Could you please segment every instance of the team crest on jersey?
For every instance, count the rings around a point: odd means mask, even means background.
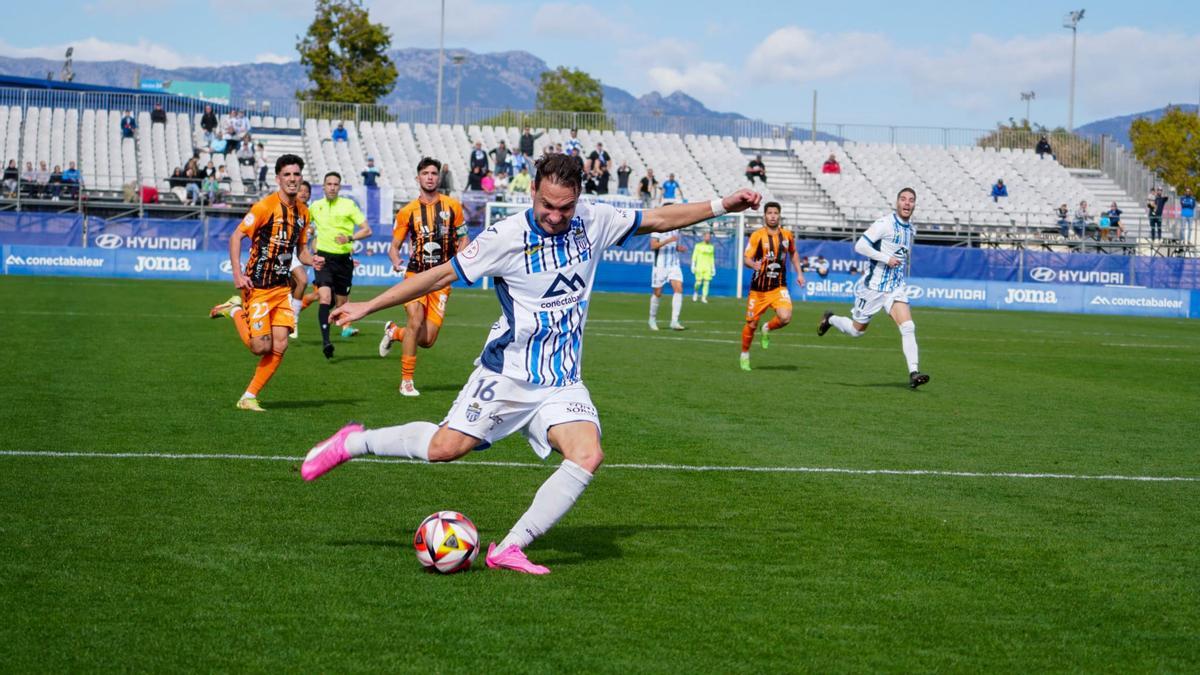
[[[438,215],[442,221],[450,222],[451,217],[450,212],[446,210],[438,211]]]
[[[479,249],[478,240],[473,240],[460,254],[462,258],[469,260],[473,259],[477,256]]]
[[[572,224],[572,236],[577,247],[582,252],[590,249],[590,242],[588,239],[581,220],[579,219],[573,219]]]
[[[465,412],[466,419],[471,423],[474,423],[479,420],[482,412],[481,406],[476,402],[472,402],[468,407]]]

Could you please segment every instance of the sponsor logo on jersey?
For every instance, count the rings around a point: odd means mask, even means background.
[[[1056,292],[1051,290],[1008,288],[1006,296],[1004,300],[1005,304],[1046,304],[1057,305],[1059,301]]]
[[[571,402],[567,404],[565,409],[567,413],[574,414],[579,414],[593,417],[597,417],[597,411],[593,406],[580,402]]]
[[[569,278],[560,272],[542,297],[545,298],[553,298],[582,290],[586,287],[586,283],[582,277],[577,273]]]
[[[243,226],[248,227],[252,227],[255,222],[255,218],[253,213],[247,213],[242,222]]]

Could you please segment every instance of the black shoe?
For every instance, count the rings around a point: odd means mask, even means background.
[[[929,382],[931,377],[918,371],[912,371],[910,374],[910,388],[914,389]]]
[[[823,336],[829,329],[831,325],[829,319],[834,314],[830,310],[823,313],[817,332],[818,336]]]
[[[323,346],[323,352],[326,359],[331,359],[334,353],[334,345],[330,343],[325,343]]]

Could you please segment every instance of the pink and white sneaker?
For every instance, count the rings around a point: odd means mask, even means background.
[[[496,546],[493,541],[489,546],[485,561],[488,568],[495,569],[508,569],[528,574],[539,575],[550,574],[550,569],[530,562],[521,549],[515,545],[510,545],[498,553],[494,550]]]
[[[312,481],[327,473],[338,466],[350,460],[351,456],[345,447],[345,440],[350,433],[363,431],[363,425],[352,422],[339,429],[334,435],[312,448],[306,456],[301,468],[301,476],[306,481]]]

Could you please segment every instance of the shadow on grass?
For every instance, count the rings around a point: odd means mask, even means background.
[[[800,368],[793,364],[786,364],[783,365],[754,366],[754,370],[765,371],[796,371]]]
[[[640,524],[636,526],[607,526],[589,525],[556,527],[542,540],[534,544],[531,558],[537,563],[552,567],[558,565],[571,565],[624,557],[619,543],[621,539],[637,536],[654,535],[652,533],[696,530],[702,528],[687,526],[657,526]],[[543,554],[535,550],[543,546],[551,550]]]
[[[345,398],[341,399],[330,399],[303,401],[276,401],[268,404],[270,409],[297,409],[322,407],[328,405],[333,405],[354,404],[361,403],[364,399],[356,398]]]

